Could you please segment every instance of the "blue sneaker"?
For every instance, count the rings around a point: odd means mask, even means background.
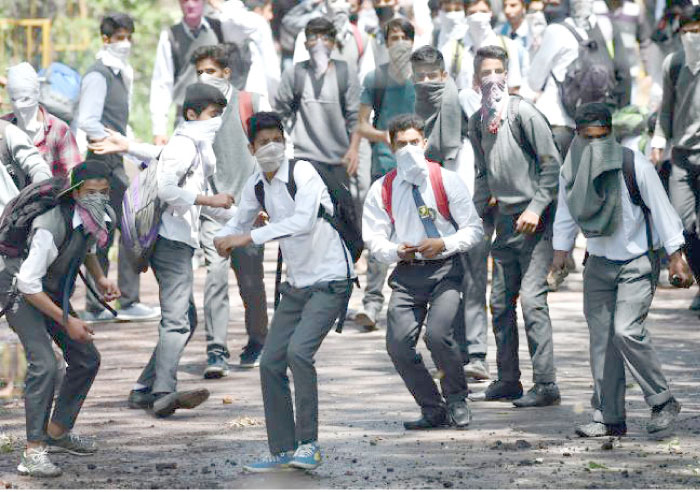
[[[244,470],[253,473],[263,473],[290,470],[290,463],[292,460],[292,452],[283,452],[278,454],[272,454],[258,462],[243,466]]]
[[[322,459],[320,451],[320,448],[316,442],[310,442],[312,443],[303,444],[298,447],[294,453],[293,457],[289,464],[290,466],[307,470],[312,470],[318,467],[321,463]]]

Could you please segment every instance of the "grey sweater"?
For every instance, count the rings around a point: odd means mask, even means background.
[[[674,88],[670,72],[672,54],[666,57],[663,64],[663,95],[654,136],[664,138],[673,146],[685,150],[691,150],[700,151],[700,75],[693,75],[685,64],[681,68]]]
[[[294,67],[290,67],[283,73],[280,85],[272,107],[285,118],[290,118],[294,125],[292,136],[295,158],[315,161],[332,165],[340,165],[343,157],[349,148],[350,136],[357,124],[357,115],[359,107],[361,90],[357,74],[349,66],[345,102],[346,114],[343,115],[336,76],[335,64],[331,64],[325,74],[317,80],[310,69],[304,78],[304,85],[301,91],[300,108],[294,108]]]
[[[483,122],[479,111],[473,114],[469,123],[470,137],[474,147],[476,170],[474,200],[477,211],[482,215],[490,196],[498,201],[499,212],[508,215],[520,214],[527,209],[541,216],[544,211],[556,198],[558,190],[558,180],[561,163],[560,156],[553,139],[551,130],[544,116],[529,103],[521,100],[518,107],[525,137],[531,144],[537,155],[537,160],[532,159],[519,145],[512,133],[506,113],[503,117],[497,134],[491,134]],[[481,143],[477,145],[478,139],[473,136],[476,125],[481,125]]]

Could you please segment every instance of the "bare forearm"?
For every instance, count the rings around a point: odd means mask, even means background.
[[[386,142],[387,138],[387,132],[385,131],[379,130],[367,122],[362,121],[358,126],[358,131],[361,136],[367,139],[372,142]]]
[[[105,275],[99,262],[96,255],[92,254],[88,254],[85,259],[84,263],[87,269],[92,276],[98,283]]]
[[[24,297],[27,301],[30,304],[37,309],[43,314],[54,320],[54,321],[62,325],[62,319],[63,313],[60,307],[55,304],[47,294],[43,292],[41,292],[34,294],[25,294]]]

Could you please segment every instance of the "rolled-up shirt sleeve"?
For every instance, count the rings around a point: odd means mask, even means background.
[[[261,209],[254,192],[254,188],[257,176],[257,174],[250,177],[244,188],[241,198],[241,202],[237,207],[233,216],[219,231],[215,236],[217,238],[232,235],[239,235],[249,232]]]
[[[445,249],[444,256],[448,256],[454,253],[467,251],[483,240],[483,230],[482,221],[476,211],[472,198],[466,185],[458,175],[454,174],[443,180],[444,185],[448,200],[450,213],[457,224],[459,228],[454,234],[443,237]]]
[[[390,218],[383,205],[381,198],[383,179],[375,182],[371,187],[364,204],[362,222],[362,233],[365,244],[373,256],[382,263],[389,264],[395,263],[399,260],[398,251],[399,244],[392,240],[394,228]]]
[[[39,228],[35,230],[34,235],[31,241],[29,253],[27,257],[20,266],[19,272],[16,277],[17,281],[17,287],[20,293],[29,295],[39,293],[43,291],[43,285],[42,280],[45,277],[49,267],[58,256],[58,250],[54,242],[54,237],[48,230]]]

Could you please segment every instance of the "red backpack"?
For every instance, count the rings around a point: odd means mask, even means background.
[[[448,198],[444,187],[441,169],[443,167],[438,163],[433,161],[427,160],[429,174],[429,178],[436,202],[438,212],[458,230],[459,228],[457,224],[451,215],[449,208]],[[394,218],[392,212],[392,196],[393,182],[397,174],[397,170],[395,169],[387,173],[382,184],[382,200],[385,210],[389,216],[392,224],[394,224]]]

